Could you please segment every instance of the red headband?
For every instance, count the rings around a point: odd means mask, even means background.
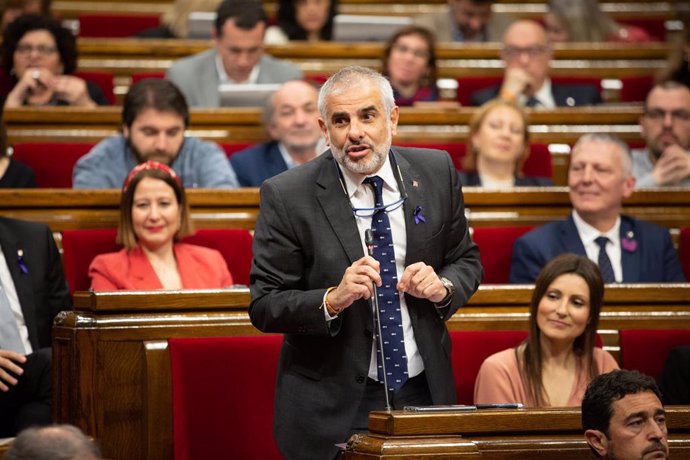
[[[122,192],[125,193],[129,185],[134,178],[136,176],[143,171],[150,170],[159,170],[165,172],[169,176],[176,181],[179,186],[182,187],[181,181],[179,177],[173,169],[166,165],[162,163],[150,160],[149,160],[134,167],[130,172],[124,182]]]

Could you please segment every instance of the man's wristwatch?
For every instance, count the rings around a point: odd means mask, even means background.
[[[455,288],[452,282],[448,279],[444,277],[440,277],[440,279],[447,291],[447,294],[441,301],[437,302],[437,305],[444,305],[448,303],[454,294],[455,292]]]

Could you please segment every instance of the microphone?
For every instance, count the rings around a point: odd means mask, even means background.
[[[386,411],[391,411],[391,407],[389,397],[389,390],[386,375],[385,359],[381,326],[380,314],[377,289],[376,283],[372,282],[373,291],[373,295],[370,301],[374,314],[374,323],[380,354],[382,372],[386,406]],[[364,238],[367,251],[369,256],[374,257],[373,252],[374,245],[373,236],[373,231],[369,228],[365,230]],[[379,358],[379,354],[377,354],[377,359]]]
[[[367,251],[369,256],[374,257],[373,254],[373,245],[374,247],[373,238],[373,231],[370,229],[366,229],[365,232],[365,244],[367,247]]]

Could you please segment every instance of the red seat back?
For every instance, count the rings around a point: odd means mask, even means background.
[[[273,406],[277,366],[282,336],[262,335],[263,336],[208,338],[169,338],[171,362],[174,460],[225,458],[250,459],[281,459],[273,438]]]
[[[471,97],[473,93],[502,83],[503,75],[495,76],[479,75],[481,76],[464,76],[457,79],[458,83],[457,98],[461,105],[466,106],[472,106]]]
[[[619,331],[621,354],[621,368],[639,371],[655,378],[660,375],[667,356],[670,350],[678,345],[690,345],[690,330],[684,329],[661,330],[630,329]]]
[[[87,71],[77,70],[73,75],[91,82],[99,86],[110,105],[115,105],[114,82],[114,77],[111,72],[103,71]]]
[[[34,171],[38,187],[51,188],[72,188],[72,174],[74,165],[80,157],[86,154],[95,145],[91,143],[40,143],[27,142],[13,144],[13,158],[26,164]]]
[[[495,353],[515,346],[527,337],[528,331],[451,331],[450,335],[452,343],[452,352],[451,359],[453,370],[458,404],[473,404],[474,396],[474,386],[479,369],[484,360]]]
[[[71,292],[88,290],[90,286],[90,280],[88,276],[88,269],[92,261],[97,255],[120,250],[122,246],[115,244],[116,229],[82,229],[80,230],[66,230],[62,232],[63,261],[66,279],[70,288]],[[183,242],[212,248],[218,250],[224,258],[233,277],[235,284],[249,284],[249,273],[252,257],[252,236],[248,230],[240,229],[201,229],[191,236],[184,238]]]
[[[686,277],[686,279],[690,279],[690,227],[681,228],[678,246],[678,251],[680,259],[681,264]]]
[[[230,158],[233,154],[238,152],[246,148],[256,144],[252,142],[233,142],[231,143],[219,143],[220,147],[225,151],[227,157]]]
[[[551,155],[548,149],[548,145],[541,143],[530,143],[530,154],[525,162],[523,166],[523,173],[527,176],[545,177],[552,178],[553,170]],[[467,150],[467,146],[464,142],[444,143],[439,143],[427,142],[423,143],[415,142],[406,142],[398,145],[409,147],[437,149],[447,151],[450,155],[454,165],[459,170],[463,170],[462,163]]]
[[[79,25],[79,37],[91,37],[114,38],[130,37],[143,30],[160,26],[160,15],[156,14],[126,14],[104,13],[82,13],[78,15]]]
[[[481,260],[484,271],[484,278],[481,284],[505,284],[509,282],[510,266],[511,268],[513,245],[515,240],[533,228],[526,226],[517,226],[515,227],[477,227],[473,228],[472,238],[479,247]]]
[[[637,76],[629,76],[621,77],[622,86],[620,94],[620,98],[621,102],[644,102],[647,95],[654,85],[654,76],[650,74],[651,75]]]

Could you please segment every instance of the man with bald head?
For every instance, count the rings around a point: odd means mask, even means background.
[[[602,99],[598,89],[593,85],[570,84],[554,84],[549,77],[552,52],[543,27],[537,22],[529,20],[520,20],[513,23],[506,31],[503,37],[503,48],[501,54],[506,70],[502,84],[472,93],[472,105],[480,105],[497,97],[517,102],[530,107],[548,108],[600,104]]]
[[[628,146],[614,135],[599,133],[583,135],[572,149],[568,174],[569,197],[574,209],[567,219],[553,222],[532,230],[516,240],[513,250],[510,281],[514,283],[533,283],[542,267],[555,257],[563,253],[573,253],[586,256],[599,265],[604,282],[645,283],[668,282],[686,282],[668,229],[622,214],[623,200],[633,194],[635,179],[632,175],[631,159]]]
[[[633,173],[637,180],[636,187],[685,186],[690,186],[690,88],[676,81],[666,81],[653,87],[645,101],[644,113],[640,120],[641,133],[646,143],[646,148],[632,150],[633,164]]]
[[[243,150],[232,155],[230,161],[241,185],[245,187],[258,187],[267,179],[293,167],[307,162],[323,151],[325,147],[318,122],[317,98],[319,94],[314,86],[304,81],[294,80],[285,83],[274,93],[265,106],[263,115],[265,128],[273,140]]]

